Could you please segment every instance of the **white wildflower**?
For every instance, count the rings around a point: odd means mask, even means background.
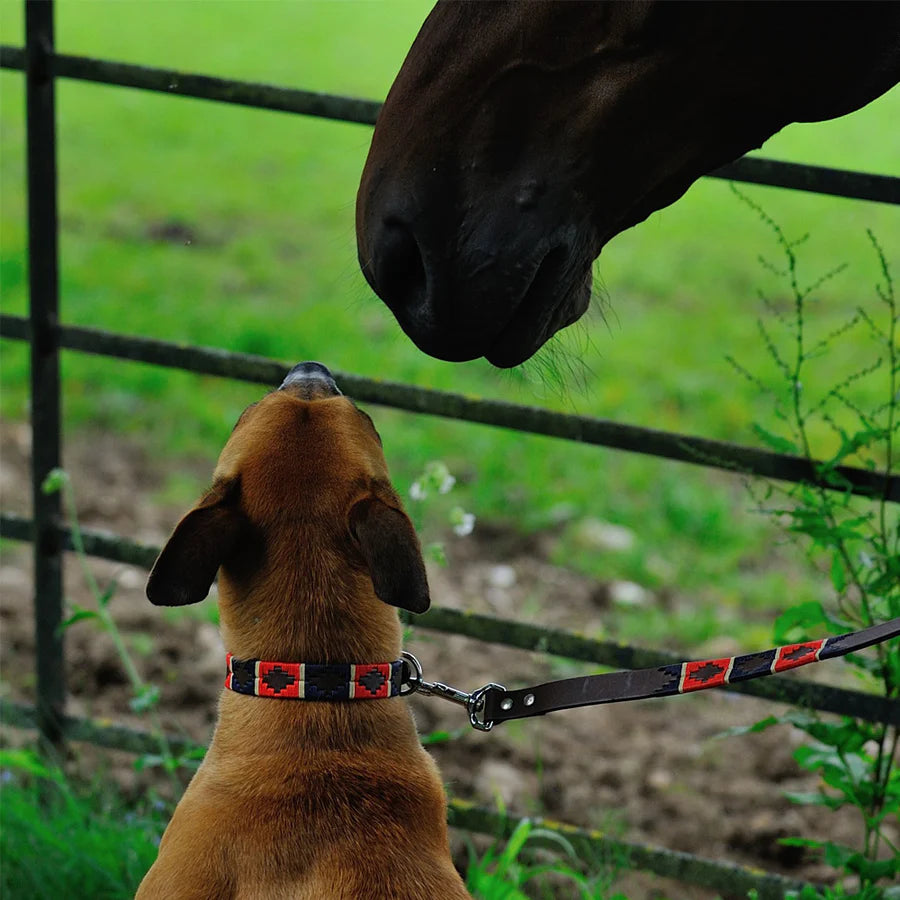
[[[450,521],[453,527],[454,533],[458,536],[463,537],[471,534],[474,528],[475,520],[475,515],[464,511],[461,507],[455,507],[450,513]]]

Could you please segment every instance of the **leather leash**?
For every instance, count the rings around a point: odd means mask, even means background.
[[[486,732],[500,722],[540,715],[562,709],[680,694],[722,686],[778,673],[819,661],[843,656],[900,635],[900,617],[857,631],[814,641],[793,644],[735,657],[682,662],[658,667],[571,678],[510,691],[501,685],[490,683],[470,694],[439,682],[428,682],[423,679],[421,665],[412,654],[404,652],[402,656],[410,670],[400,694],[416,692],[438,696],[466,707],[472,727]]]

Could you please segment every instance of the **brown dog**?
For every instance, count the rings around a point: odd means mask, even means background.
[[[444,793],[436,766],[421,746],[406,701],[396,698],[316,702],[284,698],[300,690],[351,695],[382,691],[386,672],[396,690],[400,667],[358,665],[398,660],[402,630],[394,606],[421,613],[431,603],[418,541],[389,479],[379,437],[369,417],[341,395],[327,369],[313,362],[294,366],[281,387],[244,411],[220,457],[211,489],[178,524],[151,572],[146,592],[155,605],[184,605],[204,599],[218,570],[221,629],[232,674],[221,697],[217,726],[206,758],[192,780],[161,841],[159,855],[138,889],[138,900],[314,900],[451,900],[470,897],[450,859]],[[324,666],[277,667],[272,679],[273,663],[357,664],[351,672],[377,672],[352,684],[316,681]]]

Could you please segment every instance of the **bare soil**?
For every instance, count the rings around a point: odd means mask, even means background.
[[[716,691],[699,695],[575,710],[497,728],[489,734],[466,731],[459,739],[432,747],[451,795],[523,815],[539,815],[601,830],[625,839],[762,868],[809,880],[826,880],[831,872],[802,849],[782,846],[778,839],[792,834],[854,843],[861,829],[851,812],[834,813],[790,804],[783,791],[812,791],[817,785],[791,758],[800,736],[784,726],[736,738],[717,738],[726,727],[750,724],[780,709],[767,702]],[[448,568],[429,567],[435,604],[589,632],[604,617],[605,585],[549,563],[541,536],[526,538],[479,523],[472,536],[450,545]],[[144,571],[97,561],[91,564],[102,581],[116,575],[119,586],[111,607],[146,676],[162,689],[161,711],[167,729],[205,743],[211,734],[225,656],[215,626],[200,615],[173,615],[151,606],[144,597]],[[64,462],[76,485],[82,524],[161,545],[183,510],[159,499],[166,462],[152,459],[136,444],[105,434],[74,439],[67,447]],[[477,641],[418,630],[408,645],[423,662],[427,677],[472,689],[490,680],[522,686],[575,673],[568,663]],[[78,623],[66,635],[69,712],[147,727],[130,709],[127,680],[109,639],[88,623]],[[0,559],[0,626],[2,630],[2,692],[11,699],[34,701],[32,582],[28,547],[6,547]],[[29,513],[29,429],[20,423],[0,427],[0,484],[4,510]],[[78,751],[81,768],[109,774],[128,792],[146,790],[148,775],[135,772],[128,756],[81,747]],[[420,731],[462,729],[466,718],[460,708],[433,698],[412,698]],[[629,897],[712,897],[711,893],[639,874],[627,874],[619,884]],[[74,558],[66,562],[67,600],[88,607],[92,602]],[[178,462],[181,478],[196,479],[198,494],[206,483],[216,447],[207,462]],[[5,728],[4,741],[21,740],[21,735]]]

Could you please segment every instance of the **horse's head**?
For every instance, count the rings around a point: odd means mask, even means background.
[[[457,361],[484,356],[497,366],[514,366],[531,356],[547,339],[585,313],[591,294],[591,265],[607,240],[678,198],[698,176],[756,146],[789,121],[830,117],[850,111],[890,87],[897,75],[862,73],[857,56],[889,58],[882,46],[847,52],[848,35],[866,15],[848,11],[849,21],[829,32],[821,23],[829,13],[803,14],[799,4],[544,2],[439,3],[422,28],[381,110],[358,194],[357,229],[360,262],[367,279],[417,345],[432,356]],[[828,59],[828,80],[808,49]]]

